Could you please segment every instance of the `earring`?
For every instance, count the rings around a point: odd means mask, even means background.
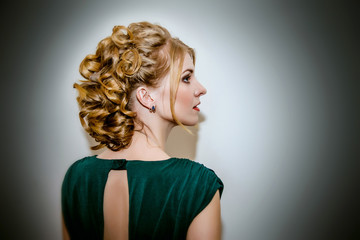
[[[150,109],[149,108],[150,113],[155,113],[155,109],[156,111],[155,106],[154,104]]]

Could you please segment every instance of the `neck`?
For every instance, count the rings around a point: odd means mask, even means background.
[[[145,124],[144,125],[142,129],[141,125],[136,124],[134,129],[139,129],[134,132],[133,140],[138,140],[143,139],[144,136],[145,137],[146,141],[147,142],[143,144],[150,146],[148,147],[155,147],[159,148],[164,151],[165,151],[165,145],[168,137],[172,129],[175,125],[176,124],[166,121],[152,121]],[[136,135],[143,135],[143,138]],[[134,142],[136,141],[131,141]]]
[[[117,152],[112,151],[109,149],[106,150],[98,156],[99,158],[110,159],[126,159],[131,160],[135,159],[140,160],[158,160],[165,159],[169,158],[165,151],[165,147],[166,141],[171,131],[175,124],[169,122],[149,121],[142,129],[140,124],[135,124],[135,129],[130,146]]]

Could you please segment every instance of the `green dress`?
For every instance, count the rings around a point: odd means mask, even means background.
[[[110,170],[127,170],[129,193],[129,239],[185,239],[189,225],[192,221],[210,202],[218,189],[221,197],[223,189],[223,184],[214,171],[197,162],[182,158],[172,158],[165,160],[154,161],[128,160],[123,159],[115,160],[98,159],[95,155],[78,160],[72,164],[65,176],[62,186],[62,211],[66,227],[72,240],[81,239],[103,239],[104,230],[103,201],[105,185]]]

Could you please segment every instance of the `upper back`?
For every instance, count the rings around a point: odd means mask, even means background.
[[[92,156],[77,161],[70,167],[64,179],[62,191],[62,204],[65,223],[72,238],[102,239],[104,235],[104,190],[111,170],[126,170],[128,189],[128,229],[129,239],[153,238],[158,239],[185,239],[187,230],[192,220],[208,205],[218,188],[222,193],[223,185],[221,181],[212,170],[199,163],[187,159],[175,158],[160,161],[116,160],[103,160]]]

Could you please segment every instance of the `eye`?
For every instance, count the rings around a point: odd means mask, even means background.
[[[186,75],[188,76],[183,77],[182,81],[185,83],[190,83],[191,75]]]

